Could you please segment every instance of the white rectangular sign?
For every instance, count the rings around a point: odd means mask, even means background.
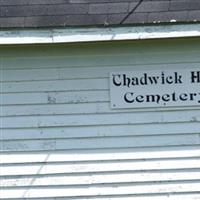
[[[110,90],[111,104],[111,108],[115,109],[120,108],[133,108],[156,107],[183,106],[189,106],[200,105],[200,69],[186,69],[182,70],[154,70],[123,72],[114,72],[110,73]]]

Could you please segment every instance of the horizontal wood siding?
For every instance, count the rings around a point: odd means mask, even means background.
[[[164,108],[147,108],[111,110],[109,92],[109,72],[116,71],[178,69],[200,68],[200,39],[180,39],[178,40],[164,40],[125,42],[57,45],[8,46],[0,48],[1,77],[0,81],[1,87],[1,110],[0,114],[1,120],[0,185],[0,199],[8,199],[19,200],[23,199],[46,200],[133,200],[166,200],[185,200],[200,199],[200,106]]]

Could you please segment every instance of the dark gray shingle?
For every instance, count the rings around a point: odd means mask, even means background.
[[[168,23],[173,21],[180,22],[189,22],[200,21],[200,0],[124,0],[0,0],[0,28],[17,27],[50,27],[54,26],[58,27],[69,26],[97,26],[125,24],[156,23]]]

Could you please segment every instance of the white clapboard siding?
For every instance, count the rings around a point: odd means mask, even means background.
[[[109,95],[108,90],[104,91],[105,90],[102,90],[98,91],[77,91],[65,92],[61,92],[35,93],[17,93],[13,94],[13,93],[2,94],[2,105],[18,105],[37,104],[72,104],[89,103],[96,102],[94,103],[100,102],[109,101]],[[1,108],[4,109],[4,108],[5,107]]]
[[[147,183],[152,184],[152,182],[179,181],[186,181],[199,180],[200,178],[200,170],[198,171],[194,171],[186,173],[184,172],[170,172],[166,171],[162,172],[151,172],[147,173],[143,172],[139,173],[127,173],[127,172],[119,174],[108,174],[104,173],[91,175],[85,174],[87,175],[74,175],[76,176],[70,175],[63,175],[63,174],[59,176],[45,176],[25,177],[21,178],[21,177],[16,180],[16,177],[12,178],[2,179],[0,183],[0,187],[4,188],[19,187],[27,187],[30,185],[35,186],[33,187],[40,186],[76,186],[85,185],[90,186],[94,184],[98,184],[127,183]]]
[[[36,151],[44,149],[45,150],[60,150],[65,149],[67,150],[76,149],[109,148],[115,148],[120,147],[118,148],[137,147],[162,146],[167,145],[165,146],[178,145],[188,145],[192,144],[199,145],[200,143],[199,133],[195,134],[163,135],[141,136],[137,136],[103,137],[98,138],[98,137],[93,138],[93,137],[89,138],[61,139],[49,139],[41,140],[43,139],[35,140],[25,140],[9,141],[5,141],[1,142],[1,145],[6,152],[6,150],[21,151],[19,150],[27,151],[34,150]]]
[[[53,139],[56,137],[57,139],[62,138],[62,139],[67,138],[84,138],[93,137],[93,138],[97,137],[128,136],[137,136],[164,135],[195,134],[200,134],[199,123],[197,122],[190,122],[188,123],[169,123],[165,124],[165,129],[162,128],[164,124],[158,123],[160,124],[146,124],[145,126],[142,124],[127,124],[123,125],[123,124],[118,125],[96,126],[82,126],[68,127],[38,128],[34,129],[30,128],[26,129],[22,128],[12,129],[6,129],[2,130],[2,139],[7,140],[15,140],[46,139]]]
[[[109,137],[97,138],[75,139],[49,139],[41,140],[43,139],[35,140],[31,140],[5,141],[1,142],[1,146],[3,147],[4,151],[19,151],[23,150],[24,151],[28,151],[33,150],[31,151],[52,150],[60,150],[67,149],[65,150],[77,149],[91,149],[95,148],[99,149],[104,148],[116,148],[141,147],[162,146],[185,145],[200,145],[200,139],[199,134],[192,134],[172,135],[138,136]]]
[[[72,199],[76,200],[86,200],[90,199],[97,200],[133,200],[153,200],[151,199],[158,200],[189,200],[193,199],[195,200],[199,200],[200,196],[200,194],[196,193],[191,194],[189,193],[184,193],[186,192],[179,194],[174,193],[170,194],[148,194],[148,196],[144,195],[140,196],[142,195],[137,196],[135,195],[130,195],[130,194],[125,196],[125,197],[120,195],[120,197],[112,196],[99,198],[98,196],[92,196],[91,198],[87,197],[86,198],[82,197],[76,197]],[[67,198],[69,197],[56,197],[56,200],[71,200],[72,198],[71,197]],[[35,200],[43,200],[45,199],[43,198],[30,198],[28,199]],[[55,198],[48,198],[48,197],[44,200],[55,200]],[[15,198],[15,200],[21,200],[21,198]]]
[[[163,147],[137,148],[109,149],[92,149],[88,150],[58,151],[49,151],[27,152],[2,152],[0,155],[0,163],[3,164],[38,163],[42,163],[49,162],[47,163],[66,162],[79,162],[84,161],[82,162],[101,161],[108,161],[139,160],[154,160],[163,159],[161,160],[172,158],[170,159],[192,158],[196,158],[200,157],[200,145],[194,146],[181,146]]]
[[[53,103],[43,104],[32,104],[26,105],[21,103],[20,105],[8,105],[0,106],[0,108],[2,111],[0,115],[2,117],[26,116],[30,116],[55,115],[53,114],[59,115],[63,115],[84,114],[101,114],[118,113],[122,113],[127,112],[125,113],[144,112],[160,111],[191,110],[195,110],[200,109],[200,108],[199,106],[177,107],[170,108],[172,107],[158,108],[150,108],[146,109],[142,108],[135,109],[111,110],[110,107],[110,103],[108,102],[96,102],[84,103],[80,102],[76,103],[70,103],[64,104],[62,103],[58,104],[54,104],[52,100],[54,99],[48,99]],[[103,96],[99,96],[99,101],[103,98],[105,98]],[[32,101],[31,99],[28,101]],[[9,100],[12,101],[14,100]]]
[[[179,159],[175,160],[175,159],[148,161],[134,161],[130,160],[126,161],[121,161],[97,162],[75,163],[77,162],[69,163],[50,163],[48,164],[44,163],[28,164],[1,166],[1,170],[0,172],[1,176],[9,176],[13,175],[17,176],[26,175],[33,175],[56,174],[72,174],[102,172],[124,172],[128,171],[139,172],[143,170],[148,171],[156,170],[189,169],[199,169],[200,165],[200,158],[192,158],[190,159]]]
[[[45,127],[68,126],[76,126],[103,125],[107,125],[111,124],[115,125],[120,124],[140,124],[163,123],[187,122],[200,122],[200,110],[196,109],[191,111],[189,110],[185,111],[159,112],[154,112],[144,113],[146,112],[138,113],[120,113],[120,115],[116,113],[110,114],[99,114],[77,115],[68,115],[64,116],[60,115],[44,116],[33,116],[9,117],[2,118],[2,128],[31,128],[29,127],[36,128]]]
[[[159,182],[161,183],[177,181],[187,182],[188,181],[200,181],[200,172],[187,172],[189,173],[183,172],[165,172],[167,171],[159,173],[155,172],[146,173],[142,172],[138,174],[131,173],[111,174],[107,175],[107,174],[83,175],[74,176],[72,175],[61,175],[56,177],[52,176],[40,176],[20,178],[16,179],[17,178],[2,179],[0,185],[1,188],[11,188],[15,187],[19,188],[24,187],[28,187],[31,183],[31,186],[35,187],[62,186],[71,186],[69,187],[76,186],[84,186],[88,187],[94,185],[103,185],[101,184],[107,185],[112,183],[117,184],[121,183],[126,184],[132,183],[133,184],[144,184],[142,183],[150,184]]]
[[[98,196],[92,196],[91,198],[87,197],[86,198],[82,197],[77,197],[73,198],[74,199],[73,200],[85,200],[91,199],[96,200],[134,200],[153,200],[151,199],[158,200],[189,200],[193,199],[195,200],[199,200],[200,196],[198,193],[192,193],[194,194],[186,193],[185,192],[181,194],[176,195],[178,194],[174,193],[176,194],[162,194],[158,195],[152,194],[148,194],[148,196],[144,195],[140,196],[142,195],[137,196],[135,195],[128,195],[128,197],[124,197],[120,195],[120,196],[121,197],[115,197],[119,195],[117,195],[114,197],[112,196],[99,198]],[[71,197],[56,197],[56,200],[72,200]],[[43,200],[45,199],[43,198],[28,198],[31,200]],[[48,197],[44,200],[55,200],[55,198],[48,198]],[[21,198],[15,198],[15,200],[21,200]]]
[[[109,73],[115,71],[185,69],[200,68],[200,39],[194,39],[133,41],[126,42],[56,45],[7,46],[1,47],[0,64],[1,70],[0,82],[1,86],[0,111],[1,122],[0,149],[0,199],[17,200],[126,200],[195,200],[200,198],[200,106],[127,109],[111,110],[110,105],[109,82]]]
[[[1,83],[2,88],[2,92],[6,93],[13,92],[28,92],[47,91],[67,91],[86,90],[91,90],[108,89],[108,79],[82,79],[78,81],[76,80],[63,80],[43,81],[39,81],[33,82],[27,81],[29,82],[5,82]]]
[[[135,195],[126,195],[125,197],[120,195],[112,196],[105,197],[99,198],[99,196],[85,197],[87,198],[81,197],[75,197],[73,200],[86,200],[90,199],[95,200],[134,200],[153,200],[151,199],[158,200],[192,200],[190,199],[199,200],[200,196],[200,194],[196,193],[191,194],[189,193],[184,193],[186,192],[179,194],[174,193],[170,194],[148,194],[148,196],[144,195],[140,196],[142,195],[137,196]],[[48,198],[29,198],[27,199],[34,200],[55,200],[55,197],[51,198],[46,197]],[[72,200],[72,197],[56,197],[56,200]],[[15,200],[21,200],[21,198],[15,198]],[[117,196],[119,197],[116,197]]]
[[[74,187],[74,186],[70,188],[68,187],[53,188],[53,189],[49,187],[47,188],[32,188],[27,190],[27,188],[17,189],[6,189],[1,192],[1,196],[5,199],[10,198],[18,198],[22,197],[22,196],[26,198],[30,197],[34,198],[41,197],[60,197],[67,196],[65,197],[88,196],[95,196],[116,195],[137,194],[137,195],[142,194],[168,193],[173,192],[173,193],[184,192],[189,192],[187,191],[195,192],[199,191],[199,186],[200,182],[196,182],[192,183],[168,183],[164,184],[144,185],[121,185],[113,187],[114,186],[96,186],[84,188]],[[144,189],[145,186],[145,191]]]
[[[70,79],[70,80],[79,78],[80,79],[85,79],[93,77],[94,78],[106,78],[109,76],[109,72],[113,70],[119,71],[122,70],[121,66],[115,65],[117,66],[112,67],[108,66],[99,68],[100,67],[75,67],[77,68],[71,67],[65,68],[65,67],[44,69],[45,68],[29,69],[16,69],[10,70],[6,68],[5,67],[2,71],[2,77],[1,81],[4,82],[26,81],[50,80],[55,80]],[[154,70],[162,68],[171,69],[194,68],[198,68],[200,63],[199,62],[197,63],[180,63],[168,64],[138,65],[134,66],[134,70],[154,69]],[[126,66],[126,64],[123,68],[124,71],[129,71],[133,70],[132,66]]]

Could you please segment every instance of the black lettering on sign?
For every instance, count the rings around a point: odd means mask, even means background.
[[[200,104],[200,72],[199,68],[193,70],[189,69],[177,70],[157,70],[141,71],[123,72],[111,73],[110,80],[110,91],[111,103],[113,107],[118,108],[150,107],[171,106],[192,106]]]
[[[200,83],[200,71],[192,71],[191,74],[191,82],[194,83]]]
[[[121,75],[119,74],[115,75],[113,75],[113,84],[116,86],[120,86],[121,84],[120,79]]]
[[[172,101],[176,102],[179,101],[185,101],[190,100],[188,101],[193,101],[195,100],[194,96],[195,97],[198,95],[195,93],[182,93],[178,94],[174,92],[175,93],[167,94],[145,94],[147,95],[138,94],[138,95],[132,92],[128,92],[124,94],[124,99],[126,103],[134,103],[151,102],[159,104],[160,103]],[[200,97],[200,92],[199,94],[199,99]],[[197,101],[200,103],[200,100]]]

